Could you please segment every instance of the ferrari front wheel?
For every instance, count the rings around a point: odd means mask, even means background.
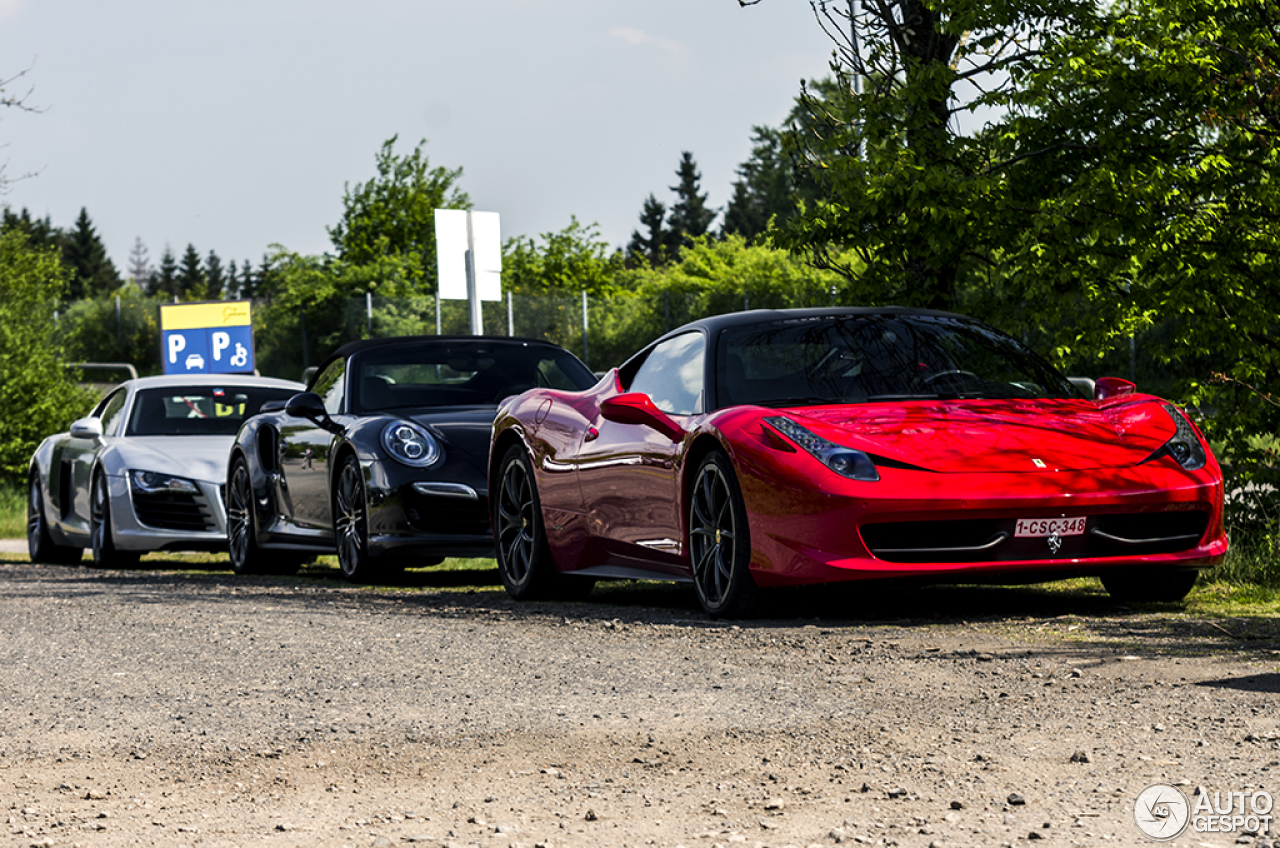
[[[95,475],[91,493],[90,505],[92,560],[94,566],[102,568],[128,568],[137,566],[141,553],[134,551],[122,551],[115,546],[113,535],[111,516],[111,505],[106,473],[99,472]]]
[[[513,445],[504,455],[499,468],[497,490],[492,499],[492,523],[494,528],[499,571],[508,594],[517,600],[544,597],[568,598],[588,594],[594,584],[590,579],[564,576],[557,571],[546,536],[541,507],[531,464],[522,445]]]
[[[1113,600],[1120,602],[1151,603],[1167,603],[1182,601],[1196,584],[1199,574],[1196,568],[1149,567],[1134,566],[1117,568],[1104,572],[1099,579]]]
[[[36,474],[32,474],[29,480],[29,492],[27,518],[27,536],[29,557],[32,563],[65,564],[73,564],[79,562],[82,556],[82,548],[56,544],[53,540],[44,514],[42,488],[39,478]]]
[[[757,606],[760,592],[749,571],[751,552],[750,536],[744,502],[731,462],[725,454],[717,451],[707,455],[697,467],[689,497],[688,531],[687,548],[689,552],[694,585],[700,604],[712,618],[735,618],[749,616]]]

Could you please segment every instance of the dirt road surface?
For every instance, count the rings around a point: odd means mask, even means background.
[[[1169,784],[1195,805],[1197,786],[1222,803],[1280,789],[1280,628],[1271,620],[1192,621],[1175,606],[1127,610],[1097,596],[976,587],[867,589],[785,595],[769,618],[739,623],[709,622],[680,588],[601,586],[586,604],[512,604],[498,588],[466,594],[449,587],[493,575],[410,573],[407,591],[354,588],[317,580],[247,579],[148,565],[131,573],[11,562],[0,563],[0,750],[1,844],[21,846],[454,846],[584,848],[604,846],[1083,846],[1148,844],[1135,824],[1135,800],[1151,784]],[[1173,845],[1271,845],[1268,834],[1194,832],[1189,828]]]

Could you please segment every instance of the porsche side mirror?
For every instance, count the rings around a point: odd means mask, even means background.
[[[284,409],[289,416],[305,418],[317,421],[327,418],[328,415],[321,398],[313,392],[301,392],[290,397],[286,403]]]
[[[71,437],[75,438],[93,440],[101,438],[103,434],[101,419],[90,417],[77,420],[71,424],[69,431]]]
[[[682,440],[686,433],[673,419],[655,405],[651,398],[646,394],[637,392],[616,395],[601,402],[601,413],[605,419],[618,423],[647,426],[658,431],[674,442]]]
[[[1114,377],[1103,377],[1096,380],[1094,388],[1094,398],[1099,401],[1132,394],[1136,392],[1136,385],[1130,381]]]

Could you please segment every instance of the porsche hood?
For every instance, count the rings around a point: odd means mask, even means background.
[[[926,401],[792,408],[779,411],[821,437],[891,460],[941,473],[1028,472],[1038,470],[1084,470],[1128,467],[1142,462],[1174,436],[1177,428],[1159,400],[1132,398],[1119,403],[1105,404],[1083,400],[1018,400]]]

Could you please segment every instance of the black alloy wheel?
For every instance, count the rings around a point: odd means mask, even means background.
[[[83,553],[81,548],[56,544],[52,539],[43,508],[42,488],[38,476],[33,473],[29,480],[29,495],[27,507],[27,536],[29,557],[32,563],[61,564],[73,564],[80,561]]]
[[[363,473],[356,457],[348,454],[341,467],[334,499],[334,523],[335,545],[340,567],[344,578],[352,582],[369,582],[381,576],[382,563],[370,554],[368,543],[368,514]]]
[[[91,490],[90,521],[92,556],[93,565],[100,568],[128,568],[136,566],[141,556],[141,552],[120,550],[115,545],[112,532],[111,507],[106,473],[99,471],[94,476]]]
[[[749,572],[751,546],[745,506],[730,460],[723,453],[714,452],[707,455],[698,466],[689,498],[688,547],[696,593],[704,610],[713,618],[750,616],[758,604],[759,590]]]
[[[546,537],[540,501],[530,461],[522,445],[513,445],[504,455],[500,466],[497,489],[491,500],[499,571],[508,594],[515,599],[554,598],[567,600],[584,598],[592,590],[595,581],[591,578],[563,575],[557,569]]]
[[[237,457],[233,465],[227,489],[227,530],[229,555],[233,571],[240,575],[262,573],[265,569],[265,562],[257,543],[254,510],[254,498],[252,483],[246,461],[243,457]]]

